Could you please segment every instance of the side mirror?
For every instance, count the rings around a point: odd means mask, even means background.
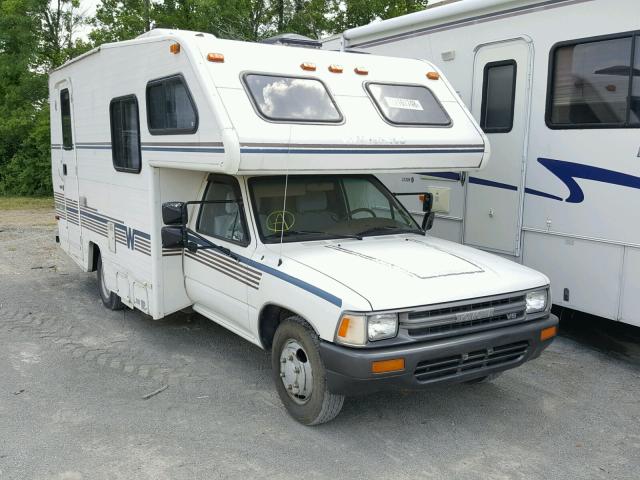
[[[188,223],[188,214],[185,202],[167,202],[162,204],[162,215],[163,221],[165,225],[178,225],[183,226]]]
[[[433,205],[433,194],[428,192],[423,194],[423,201],[422,210],[427,213],[431,212]]]
[[[174,249],[179,248],[181,249],[186,247],[185,241],[186,235],[186,229],[182,226],[166,226],[161,229],[161,235],[162,247],[167,248]]]
[[[421,227],[423,231],[427,231],[431,229],[433,225],[435,217],[435,213],[433,212],[429,212],[424,215]]]

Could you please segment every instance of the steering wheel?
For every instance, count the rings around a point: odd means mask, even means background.
[[[367,208],[356,208],[358,209],[351,210],[350,213],[351,216],[360,212],[365,212],[370,214],[373,218],[377,218],[377,216],[375,212],[371,209]]]

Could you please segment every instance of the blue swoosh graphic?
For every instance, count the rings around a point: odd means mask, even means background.
[[[538,158],[538,162],[565,183],[569,190],[569,195],[564,201],[570,203],[581,203],[584,199],[584,193],[579,185],[576,181],[577,178],[596,181],[633,188],[640,189],[640,177],[598,167],[546,158]],[[544,194],[540,196],[546,196],[550,194]],[[560,199],[559,197],[552,196],[548,198],[554,197]]]

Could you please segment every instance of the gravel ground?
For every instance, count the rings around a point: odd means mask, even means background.
[[[0,479],[104,479],[322,478],[381,479],[420,478],[449,479],[638,479],[640,468],[640,364],[637,357],[605,354],[587,343],[560,336],[541,358],[508,372],[491,384],[449,386],[419,393],[388,393],[346,400],[342,415],[327,425],[311,428],[301,426],[287,416],[272,385],[268,354],[199,315],[179,314],[157,322],[136,311],[112,312],[103,308],[97,295],[95,275],[82,273],[53,243],[53,228],[42,214],[14,213],[0,224]],[[163,386],[169,387],[149,399],[142,398]]]

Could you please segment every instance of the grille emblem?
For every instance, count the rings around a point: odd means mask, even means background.
[[[486,309],[475,310],[464,312],[456,313],[456,321],[461,322],[477,320],[487,318],[494,316],[494,308],[484,308]]]

